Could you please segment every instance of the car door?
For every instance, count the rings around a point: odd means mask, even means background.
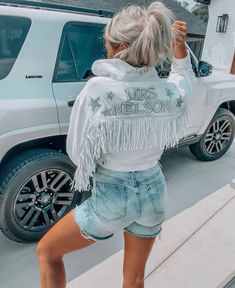
[[[68,22],[65,26],[63,30],[54,74],[52,86],[57,105],[58,112],[58,116],[62,134],[67,134],[72,106],[76,98],[88,79],[92,76],[91,67],[94,61],[105,57],[105,53],[102,38],[104,26],[103,24],[98,24],[75,22]]]

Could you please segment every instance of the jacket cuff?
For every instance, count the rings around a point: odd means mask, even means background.
[[[191,59],[189,51],[187,49],[187,56],[183,58],[177,58],[173,57],[172,62],[172,68],[171,68],[173,71],[178,70],[186,70],[190,68],[190,70],[192,66],[191,63]]]

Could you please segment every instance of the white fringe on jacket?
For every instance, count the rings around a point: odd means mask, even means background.
[[[96,123],[92,125],[80,151],[80,158],[74,177],[74,181],[73,183],[75,190],[81,191],[90,189],[90,177],[92,177],[95,171],[97,162],[101,155],[101,153],[105,153],[119,151],[148,150],[156,150],[173,147],[178,144],[179,140],[183,137],[183,131],[182,127],[186,127],[186,123],[188,122],[188,112],[186,108],[177,113],[169,115],[134,116],[128,117],[118,117],[101,119]]]

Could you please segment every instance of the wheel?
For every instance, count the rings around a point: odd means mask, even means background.
[[[211,121],[208,127],[198,143],[193,144],[189,146],[190,150],[194,156],[196,156],[199,160],[204,161],[211,161],[216,160],[223,156],[228,150],[233,142],[235,130],[235,123],[234,116],[232,112],[228,110],[223,108],[219,108],[214,116]]]
[[[48,230],[52,226],[73,207],[80,202],[82,193],[78,193],[71,189],[72,178],[75,170],[74,166],[67,156],[60,152],[50,149],[34,149],[23,153],[11,160],[2,168],[3,171],[0,176],[0,226],[3,233],[10,239],[19,242],[33,242],[39,240]]]

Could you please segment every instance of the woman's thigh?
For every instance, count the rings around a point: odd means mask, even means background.
[[[123,267],[124,281],[131,281],[129,282],[135,281],[138,277],[139,279],[144,278],[145,266],[153,246],[156,238],[150,238],[138,237],[127,232],[124,232],[125,243],[124,250],[124,260]]]
[[[88,239],[82,236],[79,228],[74,219],[73,210],[71,210],[52,227],[43,237],[38,243],[38,252],[43,252],[46,256],[52,260],[54,260],[62,258],[64,254],[83,248],[96,242],[92,239]]]

